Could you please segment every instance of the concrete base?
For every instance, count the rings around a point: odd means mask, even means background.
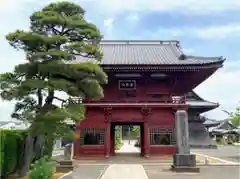
[[[185,167],[176,166],[172,165],[171,168],[172,171],[180,173],[200,173],[200,168],[196,167],[189,167],[183,166]]]
[[[56,166],[56,172],[62,173],[66,173],[72,171],[74,167],[73,165],[73,161],[71,160],[63,160],[59,161],[59,162]]]
[[[196,155],[192,154],[174,154],[173,157],[173,165],[176,167],[196,167]]]
[[[192,154],[174,154],[173,159],[173,164],[171,168],[172,171],[179,172],[187,172],[198,173],[200,172],[200,168],[197,168],[196,165],[196,155]]]

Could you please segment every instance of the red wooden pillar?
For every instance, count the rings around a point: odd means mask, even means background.
[[[151,115],[151,108],[145,107],[144,106],[141,110],[143,116],[144,122],[144,127],[143,125],[144,131],[144,155],[145,157],[149,157],[150,155],[150,145],[149,136],[149,132],[148,117],[150,113]]]
[[[110,138],[111,134],[110,130],[111,132],[111,127],[109,122],[108,121],[106,129],[105,142],[105,156],[107,159],[110,155],[111,149],[110,150],[111,145],[111,141]]]
[[[111,151],[111,122],[110,117],[111,119],[111,114],[112,108],[107,107],[109,108],[104,108],[105,120],[106,126],[105,141],[105,156],[107,159],[110,155]]]
[[[113,127],[111,123],[111,136],[110,135],[111,142],[110,151],[111,151],[110,155],[113,156],[115,155],[115,127],[114,125]]]
[[[141,138],[140,140],[141,146],[141,154],[139,155],[144,156],[144,150],[145,152],[144,145],[145,147],[144,142],[144,125],[142,125],[140,130],[141,136],[140,134]]]
[[[150,149],[149,134],[149,126],[147,121],[145,121],[144,124],[144,155],[145,157],[149,157],[150,153]]]

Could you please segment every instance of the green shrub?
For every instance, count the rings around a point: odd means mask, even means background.
[[[121,130],[120,126],[116,126],[115,131],[115,149],[118,150],[122,147],[123,143],[122,145],[121,138],[121,132],[120,128]]]
[[[4,149],[5,143],[4,145],[5,141],[5,134],[2,129],[1,131],[0,129],[0,175],[1,177],[3,172],[4,158]]]
[[[53,175],[54,164],[53,163],[50,159],[49,157],[45,156],[34,162],[35,163],[31,165],[31,168],[29,172],[28,177],[30,179],[52,179]]]
[[[26,132],[25,131],[15,130],[4,130],[0,129],[0,140],[1,138],[0,145],[0,163],[1,171],[0,173],[2,178],[4,178],[13,173],[17,171],[19,167],[20,161],[22,160],[21,156],[22,157],[24,150],[24,136]]]
[[[139,137],[140,133],[140,126],[133,126],[133,128],[131,132],[132,136],[137,137]]]

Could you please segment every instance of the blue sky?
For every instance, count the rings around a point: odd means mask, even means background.
[[[187,54],[206,56],[223,56],[227,59],[223,68],[219,70],[207,80],[194,90],[203,97],[208,100],[221,103],[221,107],[206,114],[210,118],[223,119],[227,117],[225,113],[221,112],[221,109],[232,111],[240,104],[240,95],[239,91],[240,87],[240,47],[239,43],[240,35],[240,0],[180,0],[104,0],[73,0],[72,2],[79,3],[86,11],[86,19],[99,27],[105,39],[129,39],[180,40],[182,47]],[[0,13],[1,26],[0,31],[0,38],[1,58],[0,73],[12,70],[15,65],[24,61],[23,53],[17,51],[10,47],[5,39],[5,35],[18,29],[28,29],[28,18],[31,13],[40,9],[49,2],[58,2],[51,0],[42,0],[38,1],[34,0],[1,0]],[[9,114],[12,110],[14,102],[6,102],[0,101],[0,120],[10,120]]]

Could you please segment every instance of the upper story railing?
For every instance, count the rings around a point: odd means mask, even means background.
[[[80,97],[71,97],[68,99],[68,103],[69,102],[77,104],[83,104],[96,103],[100,103],[104,104],[109,103],[163,103],[180,104],[184,104],[186,100],[186,97],[184,96],[173,96],[171,97],[154,100],[148,101],[150,100],[126,100],[128,99],[120,100],[122,99],[116,100],[104,100],[100,101],[88,100],[84,100]]]

